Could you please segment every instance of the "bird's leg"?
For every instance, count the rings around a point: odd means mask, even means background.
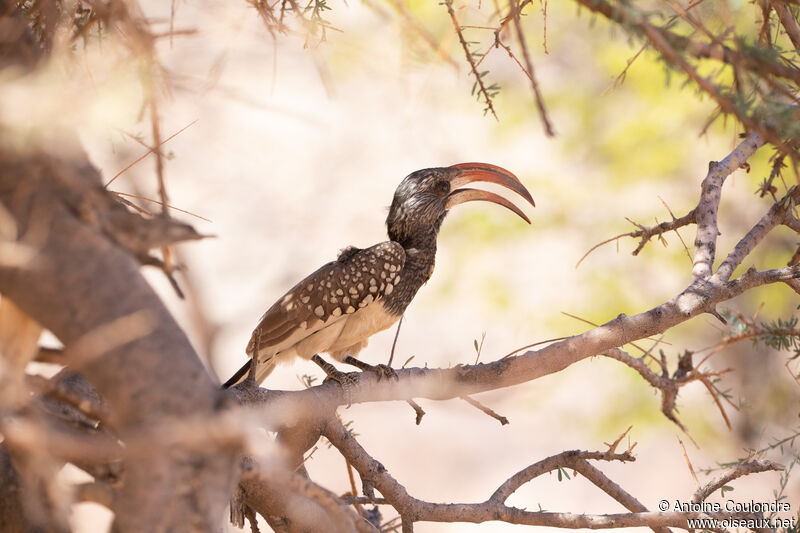
[[[339,371],[331,364],[322,359],[319,355],[316,354],[310,358],[315,363],[324,371],[329,379],[336,381],[341,385],[345,395],[345,399],[349,400],[352,388],[358,384],[357,378],[347,373]]]
[[[359,360],[351,356],[347,356],[343,361],[343,362],[357,367],[363,371],[372,371],[378,375],[378,381],[380,381],[383,377],[392,378],[399,382],[399,378],[395,370],[389,366],[384,364],[372,365]]]
[[[254,334],[254,348],[250,363],[250,367],[247,375],[246,380],[252,381],[253,384],[257,384],[256,381],[256,372],[258,364],[258,359],[260,351],[261,330],[257,328]]]

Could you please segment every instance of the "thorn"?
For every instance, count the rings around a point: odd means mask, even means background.
[[[683,452],[684,457],[691,475],[695,483],[698,488],[701,486],[697,477],[694,469],[689,458],[682,440],[678,437],[678,441]]]
[[[614,454],[617,447],[622,440],[629,432],[632,428],[632,424],[612,443],[603,443],[610,448],[608,450],[606,453],[609,455]]]
[[[506,417],[499,414],[490,408],[482,404],[476,400],[468,396],[460,396],[460,398],[474,407],[500,422],[501,425],[505,425],[509,424],[509,420]]]
[[[716,309],[713,309],[708,312],[713,316],[718,319],[721,323],[727,325],[727,320],[719,313],[718,313]]]
[[[426,414],[419,404],[418,404],[413,400],[407,400],[407,402],[414,410],[416,414],[415,421],[415,425],[420,425],[423,417]]]

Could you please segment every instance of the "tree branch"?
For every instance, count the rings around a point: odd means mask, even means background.
[[[14,217],[23,237],[27,229],[36,228],[38,253],[34,268],[0,266],[0,291],[31,317],[55,334],[66,345],[65,363],[81,371],[108,403],[111,421],[124,441],[143,426],[165,417],[183,417],[194,414],[212,415],[220,406],[220,395],[187,339],[139,271],[139,263],[118,245],[76,215],[73,206],[105,216],[105,203],[89,203],[103,194],[99,176],[71,137],[51,141],[67,155],[54,158],[32,148],[22,156],[0,144],[0,201]],[[185,455],[164,448],[160,454],[154,446],[149,454],[129,458],[125,482],[119,493],[126,504],[115,508],[115,532],[185,529],[188,516],[197,531],[214,531],[233,481],[233,452],[214,450]],[[106,324],[130,316],[152,316],[152,328],[141,336],[112,343],[88,360],[80,360],[71,349]],[[191,496],[175,500],[174,495],[188,490]]]
[[[502,486],[486,502],[471,504],[440,504],[427,502],[413,497],[406,490],[380,463],[369,455],[336,418],[329,420],[324,432],[326,437],[356,469],[364,480],[370,482],[399,513],[402,520],[404,531],[413,530],[413,523],[422,521],[445,522],[469,522],[478,523],[495,520],[516,524],[576,529],[582,528],[595,529],[637,527],[648,527],[656,531],[666,531],[669,526],[687,528],[687,519],[712,517],[729,518],[731,513],[709,514],[696,512],[647,512],[643,505],[587,462],[585,458],[629,460],[626,454],[605,454],[598,452],[569,451],[546,459],[515,475]],[[505,505],[501,502],[523,483],[561,465],[578,470],[599,487],[627,507],[638,511],[630,513],[597,515],[527,511]]]
[[[755,460],[742,463],[737,465],[728,472],[716,479],[699,488],[695,493],[692,500],[694,502],[702,502],[714,492],[733,480],[754,473],[769,471],[783,471],[785,467],[771,461],[761,461]]]
[[[791,188],[781,200],[774,203],[765,215],[759,221],[738,243],[718,268],[712,279],[716,281],[727,281],[735,269],[766,235],[776,226],[787,221],[787,215],[791,215],[791,208],[800,201],[800,187],[795,186]]]
[[[346,396],[338,383],[330,382],[299,391],[264,391],[243,383],[229,389],[236,398],[241,397],[244,403],[260,405],[259,416],[268,427],[277,428],[304,418],[314,418],[334,406],[373,401],[403,400],[422,397],[437,400],[444,400],[519,384],[560,371],[578,361],[643,338],[658,334],[699,314],[713,311],[716,305],[737,296],[754,287],[770,283],[788,281],[800,277],[800,265],[765,271],[750,270],[738,279],[721,284],[694,283],[668,302],[633,316],[622,315],[598,327],[539,349],[485,364],[465,365],[449,369],[409,368],[397,370],[398,381],[377,381],[377,376],[369,373],[354,374],[358,384]]]
[[[518,0],[509,0],[510,12],[508,16],[513,20],[516,36],[522,50],[528,76],[535,99],[539,113],[545,132],[548,137],[554,137],[555,133],[545,107],[543,97],[540,91],[538,82],[537,82],[534,68],[525,39],[520,20],[521,10]]]
[[[692,275],[694,279],[706,279],[711,277],[716,248],[716,242],[719,232],[717,222],[717,212],[721,195],[721,189],[727,176],[742,166],[764,142],[764,138],[758,133],[751,133],[722,161],[709,163],[709,171],[702,183],[701,197],[696,209],[697,231],[694,244],[695,249]]]
[[[499,120],[494,108],[491,96],[484,83],[482,74],[478,72],[476,64],[469,49],[469,47],[463,35],[463,31],[456,16],[453,6],[453,0],[445,0],[444,2],[462,48],[465,54],[467,62],[475,79],[478,88],[479,94],[483,96],[486,107],[485,110],[491,112],[495,119]]]
[[[241,485],[245,493],[247,504],[261,515],[268,516],[278,516],[287,518],[289,531],[294,532],[314,533],[319,530],[320,524],[326,524],[326,530],[335,533],[377,533],[376,529],[365,520],[352,511],[344,501],[334,494],[306,478],[280,465],[262,464],[257,465],[248,461],[243,467]]]
[[[780,21],[791,41],[796,49],[800,49],[800,29],[798,26],[797,21],[790,11],[785,2],[781,0],[769,0],[769,3],[775,11]]]

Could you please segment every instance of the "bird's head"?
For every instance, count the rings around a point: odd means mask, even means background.
[[[405,246],[422,244],[421,241],[435,240],[442,222],[449,209],[461,203],[480,200],[493,202],[509,209],[529,223],[528,217],[515,205],[505,198],[489,191],[461,187],[473,182],[491,182],[507,188],[517,193],[532,205],[535,205],[530,193],[513,174],[502,168],[493,165],[481,163],[462,163],[448,167],[424,169],[412,173],[405,178],[396,189],[387,219],[387,227],[390,239],[399,242]]]

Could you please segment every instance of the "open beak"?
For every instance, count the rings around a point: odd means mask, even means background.
[[[512,211],[530,224],[528,217],[515,205],[505,198],[492,192],[468,188],[460,189],[461,186],[474,182],[490,182],[504,187],[517,193],[535,207],[535,204],[529,192],[512,173],[498,166],[482,163],[462,163],[448,167],[459,171],[450,181],[451,191],[446,200],[446,210],[456,205],[467,202],[480,200],[492,202],[505,207]]]

